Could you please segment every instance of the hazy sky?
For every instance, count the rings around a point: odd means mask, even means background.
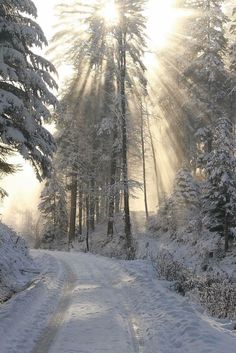
[[[34,0],[34,2],[38,10],[38,17],[37,21],[41,26],[44,32],[48,39],[51,37],[53,28],[53,24],[55,20],[54,13],[54,8],[58,0]]]

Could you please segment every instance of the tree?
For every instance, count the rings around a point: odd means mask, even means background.
[[[14,152],[8,147],[4,145],[0,145],[0,178],[1,178],[7,175],[14,173],[18,170],[18,166],[16,166],[7,162],[6,159],[10,155]],[[0,186],[0,198],[5,198],[3,197],[7,196],[7,192],[2,188]]]
[[[40,211],[44,217],[44,232],[43,236],[44,240],[53,242],[55,241],[66,240],[67,236],[67,231],[68,221],[66,195],[65,189],[60,175],[54,169],[50,179],[47,180],[44,188],[41,194],[41,201],[38,207]]]
[[[203,196],[203,213],[205,216],[205,222],[210,231],[218,231],[225,239],[225,251],[227,251],[229,247],[230,227],[235,227],[236,223],[236,186],[235,169],[236,165],[235,152],[235,146],[232,129],[232,124],[230,120],[227,116],[224,116],[218,120],[214,131],[213,144],[213,148],[208,158],[205,171],[207,179]]]
[[[141,148],[142,164],[143,184],[144,208],[145,207],[146,220],[148,220],[149,216],[148,205],[147,184],[147,180],[146,163],[146,150],[145,131],[145,113],[148,114],[145,110],[144,105],[142,101],[142,97],[141,96],[140,113],[140,132]]]
[[[61,115],[58,122],[58,126],[59,130],[57,138],[58,152],[56,156],[57,162],[57,167],[65,177],[69,179],[70,203],[69,220],[69,224],[68,241],[70,245],[75,239],[76,227],[77,205],[78,181],[78,176],[82,169],[83,161],[80,157],[80,153],[84,153],[86,149],[86,146],[83,146],[84,139],[82,137],[79,128],[78,120],[73,119],[73,109],[71,106],[69,109],[65,102],[65,96],[64,99],[61,103],[63,110],[60,114]],[[72,101],[70,100],[71,105],[72,105]],[[67,188],[67,185],[64,186]]]
[[[183,205],[188,208],[191,207],[195,207],[199,206],[199,189],[189,169],[185,166],[186,167],[183,167],[177,172],[174,183],[174,192],[173,192],[176,202],[179,206]]]
[[[17,151],[26,159],[30,160],[34,167],[38,178],[43,178],[49,174],[51,162],[52,154],[55,149],[55,145],[52,135],[42,126],[43,122],[48,121],[50,117],[50,112],[47,107],[51,105],[55,107],[57,103],[56,98],[49,90],[58,87],[51,75],[55,70],[54,66],[48,61],[33,52],[33,47],[41,47],[47,44],[46,38],[38,24],[32,19],[37,17],[37,11],[35,6],[31,0],[8,0],[0,3],[0,126],[1,144],[8,146]]]
[[[232,77],[232,89],[231,93],[232,101],[231,107],[232,105],[232,110],[235,109],[235,104],[232,104],[235,102],[236,82],[236,6],[232,11],[232,16],[231,18],[229,32],[230,32],[229,45],[229,69],[231,73]]]
[[[129,95],[134,94],[138,85],[145,85],[146,81],[144,75],[145,68],[142,62],[142,58],[145,47],[145,26],[144,7],[145,1],[137,0],[118,0],[114,2],[118,13],[118,20],[113,23],[107,23],[103,15],[104,6],[107,1],[101,1],[97,2],[93,5],[82,4],[77,2],[73,5],[61,5],[59,9],[63,17],[63,25],[68,21],[64,18],[66,13],[71,24],[73,16],[76,24],[79,17],[81,24],[80,30],[77,26],[70,28],[70,31],[63,29],[55,36],[53,49],[62,42],[72,43],[63,58],[67,60],[74,65],[77,80],[77,99],[81,100],[86,91],[90,89],[91,79],[93,73],[101,72],[112,62],[114,66],[114,95],[116,104],[113,109],[116,113],[117,122],[115,125],[119,127],[119,133],[116,140],[116,134],[112,135],[116,141],[119,137],[119,142],[121,146],[122,176],[122,187],[124,198],[124,212],[126,244],[128,257],[134,257],[132,242],[129,203],[128,157],[129,142],[128,137],[128,101]],[[117,167],[113,157],[111,160],[114,165],[110,168],[112,176],[110,178],[111,184],[114,184],[114,171]],[[112,205],[112,195],[110,198],[110,208],[111,214],[113,214]],[[110,223],[108,233],[112,233],[112,223]],[[111,113],[111,121],[115,116]],[[108,104],[104,100],[102,104]],[[112,220],[112,216],[109,216],[109,220]]]
[[[143,76],[143,72],[145,71],[145,66],[141,60],[145,49],[145,38],[144,29],[146,20],[144,16],[144,2],[139,0],[134,1],[124,0],[117,1],[119,12],[119,16],[120,20],[117,29],[117,35],[116,39],[118,44],[118,65],[119,70],[118,75],[118,92],[120,97],[122,126],[122,173],[124,188],[124,203],[125,225],[125,233],[127,242],[127,246],[130,252],[130,258],[134,256],[132,248],[131,227],[129,203],[129,193],[128,170],[128,156],[127,123],[127,106],[126,108],[127,101],[126,84],[131,73],[128,72],[128,57],[129,55],[132,63],[138,66],[137,76],[140,81],[145,84],[146,82]],[[135,42],[139,44],[134,45]]]
[[[230,106],[230,92],[232,88],[231,83],[230,76],[225,63],[225,56],[227,49],[226,26],[228,19],[223,11],[222,4],[225,2],[221,0],[191,0],[186,2],[186,6],[194,10],[195,15],[189,19],[186,26],[189,30],[190,39],[186,48],[186,56],[190,59],[183,71],[183,79],[186,81],[187,93],[191,98],[186,104],[186,108],[195,112],[194,123],[193,127],[195,132],[199,129],[208,129],[210,133],[217,119],[225,113],[232,114]],[[208,152],[210,151],[209,138],[209,134],[207,134],[208,143],[206,140],[204,145],[208,146]],[[195,140],[195,153],[197,154],[196,148],[197,142]]]
[[[174,182],[174,187],[173,194],[171,195],[173,214],[177,225],[185,225],[191,219],[189,218],[195,216],[199,210],[200,204],[200,197],[199,188],[197,184],[193,178],[191,171],[184,165],[177,173]]]
[[[58,167],[63,173],[69,181],[70,197],[71,204],[70,211],[69,243],[74,240],[77,220],[77,206],[79,206],[79,233],[82,234],[82,223],[88,228],[89,232],[94,230],[95,222],[101,215],[101,197],[106,196],[105,192],[101,196],[101,190],[104,189],[107,173],[109,172],[108,163],[109,159],[107,157],[110,152],[110,135],[105,133],[105,122],[106,116],[105,109],[100,103],[104,93],[104,87],[96,84],[100,81],[100,76],[91,74],[90,78],[93,88],[88,89],[87,93],[83,95],[83,99],[80,100],[78,91],[74,89],[77,79],[77,75],[75,75],[65,91],[61,101],[61,106],[60,117],[58,121],[58,137],[57,135],[58,151],[56,157],[58,161]],[[82,222],[84,213],[86,221]]]

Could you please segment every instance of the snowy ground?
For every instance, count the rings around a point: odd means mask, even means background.
[[[19,294],[0,307],[0,353],[96,353],[100,352],[119,353],[210,353],[235,352],[236,334],[229,330],[229,325],[218,322],[206,316],[195,309],[183,298],[171,291],[168,283],[156,279],[156,275],[150,263],[139,260],[131,262],[115,260],[89,254],[78,253],[40,252],[33,253],[43,270],[42,277],[27,290]]]

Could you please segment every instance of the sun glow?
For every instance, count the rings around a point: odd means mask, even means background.
[[[166,43],[171,32],[175,24],[177,17],[176,12],[173,7],[174,3],[174,0],[148,0],[147,14],[146,12],[147,18],[147,28],[148,36],[150,40],[150,43],[153,49],[160,47],[163,47]]]
[[[107,1],[104,6],[101,12],[101,14],[105,20],[108,24],[115,24],[118,20],[118,12],[114,1]]]

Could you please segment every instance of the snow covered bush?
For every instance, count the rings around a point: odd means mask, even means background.
[[[15,293],[21,290],[29,284],[32,280],[35,275],[35,269],[33,261],[29,255],[27,247],[24,239],[19,236],[13,231],[4,224],[0,223],[0,303],[6,300],[9,298]]]
[[[199,301],[203,306],[207,308],[208,312],[212,315],[219,318],[226,318],[226,317],[234,319],[236,318],[236,284],[232,282],[232,280],[226,277],[224,278],[211,278],[196,282],[197,284]]]
[[[151,259],[160,279],[163,278],[173,282],[173,288],[181,294],[189,297],[197,303],[201,304],[202,307],[206,309],[209,314],[219,318],[229,318],[236,319],[236,282],[226,274],[219,274],[207,272],[206,274],[201,273],[187,267],[184,263],[179,260],[176,260],[172,254],[167,250],[162,250],[157,253],[156,257]]]
[[[182,264],[177,262],[173,260],[173,256],[167,251],[162,251],[157,257],[155,261],[155,265],[157,272],[159,276],[171,281],[178,280],[182,281],[183,283],[183,278],[185,277],[183,273],[184,272]]]

